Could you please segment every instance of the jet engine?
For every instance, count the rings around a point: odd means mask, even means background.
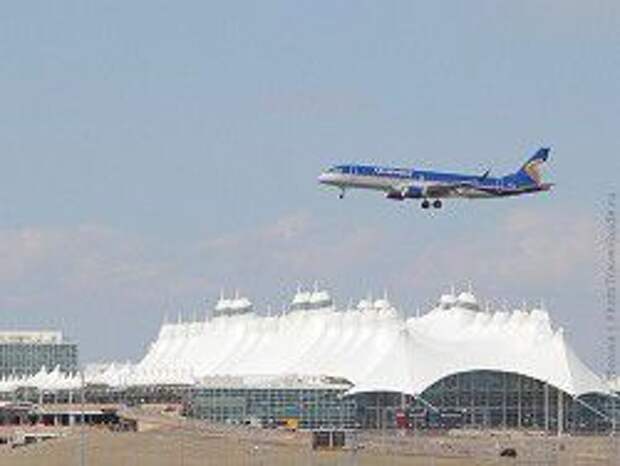
[[[425,197],[425,193],[423,188],[415,187],[411,186],[406,188],[401,191],[391,191],[386,194],[386,198],[388,199],[401,201],[407,198],[412,198],[417,199]]]
[[[396,191],[391,191],[386,194],[386,198],[392,200],[402,201],[406,198],[405,197],[403,194],[403,193]]]

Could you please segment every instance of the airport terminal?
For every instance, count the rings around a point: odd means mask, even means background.
[[[408,318],[384,296],[378,299],[366,298],[350,308],[339,309],[326,291],[315,288],[309,291],[298,290],[285,311],[275,315],[259,315],[246,297],[220,298],[207,320],[165,323],[139,363],[106,363],[87,366],[82,377],[77,370],[77,345],[64,342],[59,333],[6,334],[0,362],[5,372],[0,381],[0,393],[5,402],[41,404],[71,404],[82,400],[88,403],[141,405],[162,403],[179,404],[185,416],[218,424],[299,430],[340,430],[347,431],[381,429],[429,430],[476,429],[523,430],[550,434],[608,432],[620,415],[620,403],[616,406],[617,389],[581,362],[565,338],[563,330],[554,326],[547,310],[542,308],[503,310],[481,305],[471,291],[445,293],[430,311]],[[33,361],[43,363],[35,372]],[[38,350],[47,355],[34,357]],[[8,367],[16,362],[26,366]]]

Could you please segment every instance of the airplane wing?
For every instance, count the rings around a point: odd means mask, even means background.
[[[475,190],[476,188],[473,184],[469,183],[444,183],[440,184],[428,185],[425,189],[426,196],[431,197],[444,197],[452,195],[458,195],[463,193],[467,191]]]
[[[519,193],[520,190],[511,189],[505,186],[492,186],[469,182],[457,182],[449,183],[442,183],[426,184],[423,186],[419,186],[415,183],[401,183],[391,186],[387,191],[387,196],[396,199],[402,199],[406,197],[425,197],[432,198],[455,197],[464,197],[480,195],[493,196],[504,196]],[[407,196],[416,191],[417,196]]]
[[[475,186],[467,183],[444,183],[426,184],[422,186],[415,183],[398,183],[387,188],[387,197],[394,199],[403,199],[407,197],[414,197],[418,198],[423,197],[445,197],[462,195],[466,192],[471,193]]]
[[[509,194],[512,190],[499,186],[485,186],[480,184],[468,182],[459,182],[455,183],[444,183],[425,186],[425,195],[428,197],[442,197],[457,196],[480,195],[496,195]]]
[[[533,191],[544,190],[548,190],[553,186],[549,184],[529,189],[525,188],[511,187],[500,185],[492,186],[466,182],[449,184],[439,184],[427,186],[425,190],[425,196],[430,197],[462,196],[464,197],[480,195],[493,196],[509,196]]]

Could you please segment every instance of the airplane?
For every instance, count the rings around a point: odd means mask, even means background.
[[[424,210],[432,207],[438,209],[442,207],[442,198],[496,198],[548,191],[553,187],[553,183],[542,183],[540,167],[549,157],[550,148],[542,147],[516,172],[500,177],[490,177],[490,170],[480,175],[469,175],[419,170],[411,168],[397,168],[369,165],[352,164],[335,166],[323,172],[318,179],[321,184],[338,187],[340,191],[340,199],[344,198],[347,189],[357,188],[383,191],[387,199],[401,201],[408,199],[422,199],[421,206]]]

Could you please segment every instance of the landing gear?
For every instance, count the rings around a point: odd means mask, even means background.
[[[346,190],[342,189],[339,195],[339,199],[344,199],[345,195],[345,191]]]
[[[439,199],[434,200],[432,203],[427,199],[424,199],[421,204],[422,209],[429,209],[431,206],[436,209],[440,209],[442,206],[442,201]]]

